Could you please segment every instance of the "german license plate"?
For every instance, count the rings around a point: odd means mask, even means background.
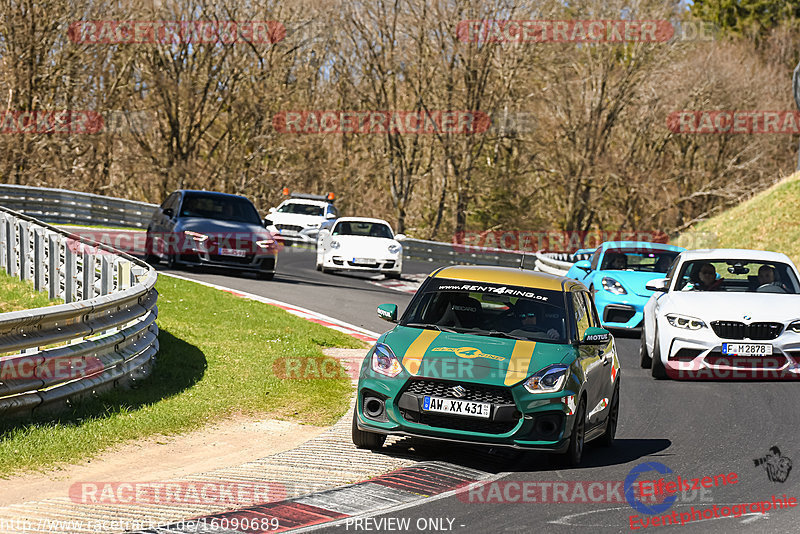
[[[722,348],[722,353],[726,355],[749,356],[756,356],[773,355],[773,346],[770,344],[759,344],[737,343],[723,343]]]
[[[371,265],[375,263],[375,259],[365,258],[354,258],[352,262],[353,264],[364,265]]]
[[[423,410],[426,411],[452,414],[483,418],[489,418],[491,405],[486,403],[482,403],[470,401],[453,399],[423,396]]]
[[[219,254],[224,256],[245,257],[247,252],[244,250],[225,248],[219,248]]]

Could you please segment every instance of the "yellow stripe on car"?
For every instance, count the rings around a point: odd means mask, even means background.
[[[528,370],[533,354],[535,348],[536,342],[526,341],[516,341],[512,352],[511,359],[506,374],[504,384],[508,386],[515,384],[527,378],[528,374]]]
[[[428,348],[440,333],[439,331],[423,330],[417,338],[412,343],[409,347],[402,361],[403,366],[410,374],[415,375],[418,373],[423,358]]]
[[[452,279],[464,281],[492,283],[560,291],[562,290],[563,277],[533,271],[490,266],[452,266],[443,268],[432,274],[432,277]]]

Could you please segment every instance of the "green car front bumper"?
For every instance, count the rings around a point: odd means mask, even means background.
[[[562,391],[548,394],[531,394],[520,384],[508,387],[464,381],[445,380],[411,376],[405,371],[395,378],[377,377],[367,369],[362,369],[355,408],[357,426],[361,430],[392,435],[411,436],[440,440],[555,452],[563,452],[567,449],[574,422],[576,406],[582,392],[582,385],[573,372]],[[491,404],[490,418],[483,418],[451,415],[424,411],[422,405],[424,396],[451,397],[446,393],[452,388],[459,385],[467,391],[461,399]]]

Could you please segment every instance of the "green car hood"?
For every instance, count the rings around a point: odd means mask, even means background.
[[[382,342],[390,347],[408,373],[414,376],[429,378],[483,383],[488,385],[509,386],[519,383],[546,366],[558,363],[571,363],[575,356],[575,349],[571,345],[519,340],[462,333],[454,333],[399,326],[384,335]]]

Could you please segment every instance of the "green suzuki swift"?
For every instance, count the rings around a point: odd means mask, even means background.
[[[542,273],[502,267],[455,266],[438,269],[425,280],[398,321],[396,304],[379,305],[378,316],[398,325],[380,337],[367,354],[361,366],[352,429],[353,442],[359,448],[380,449],[389,434],[562,453],[568,465],[579,464],[585,443],[595,439],[612,444],[618,420],[620,367],[613,336],[601,326],[591,295],[579,281]]]

